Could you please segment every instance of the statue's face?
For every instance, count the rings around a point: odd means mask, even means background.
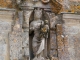
[[[42,15],[42,10],[35,10],[34,17],[36,19],[40,19]]]

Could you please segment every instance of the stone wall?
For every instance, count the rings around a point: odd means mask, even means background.
[[[57,37],[58,51],[58,59],[61,60],[79,60],[80,58],[79,54],[80,54],[79,52],[80,48],[79,46],[80,44],[79,45],[80,40],[79,36],[80,38],[80,33],[79,35],[80,31],[80,27],[79,29],[80,23],[79,25],[80,21],[80,15],[72,14],[63,14],[62,18],[63,16],[63,24],[58,24],[57,27]],[[58,35],[58,33],[59,33],[59,34]]]
[[[14,14],[15,16],[15,11],[0,11],[0,32],[1,30],[0,35],[0,60],[20,60],[29,59],[29,19],[32,11],[26,11],[22,12],[24,11],[19,11],[18,14],[18,18],[19,16],[18,20],[16,20]]]
[[[79,60],[80,58],[80,54],[79,56],[80,52],[79,54],[80,47],[78,46],[80,46],[79,41],[80,43],[80,37],[79,39],[80,35],[79,32],[80,34],[80,27],[79,29],[80,25],[80,15],[70,14],[64,14],[63,17],[64,22],[63,26],[63,30],[65,31],[63,31],[65,36],[67,36],[67,38],[68,46],[64,48],[67,48],[68,50],[69,60]]]
[[[9,40],[8,35],[9,37],[9,32],[11,32],[12,23],[13,19],[12,21],[13,13],[15,12],[7,11],[0,11],[0,60],[9,60]]]
[[[29,60],[30,56],[29,58],[29,50],[30,52],[29,47],[29,21],[31,17],[32,19],[31,14],[34,11],[30,10],[25,10],[23,11],[19,11],[18,13],[18,17],[17,19],[13,18],[15,17],[15,11],[0,11],[0,60],[23,60],[27,59]],[[56,60],[60,59],[58,60],[80,60],[79,49],[80,51],[80,43],[79,45],[80,39],[80,15],[72,14],[67,14],[55,15],[54,13],[48,12],[46,13],[48,14],[50,21],[50,56],[56,59]]]
[[[14,24],[12,32],[9,34],[9,37],[10,41],[9,39],[10,43],[9,42],[10,46],[10,60],[21,60],[28,59],[29,60],[29,19],[32,11],[19,11],[18,13],[18,17],[19,17],[18,21],[16,20],[15,24]]]

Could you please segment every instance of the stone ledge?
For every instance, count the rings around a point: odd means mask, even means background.
[[[63,14],[63,19],[66,19],[64,18],[69,19],[80,19],[80,15],[76,14]]]
[[[11,8],[12,9],[8,8],[4,8],[0,7],[0,11],[15,11],[15,9]]]

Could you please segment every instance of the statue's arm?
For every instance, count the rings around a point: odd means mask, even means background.
[[[47,29],[49,33],[49,26],[47,24]]]
[[[44,21],[43,22],[42,20],[41,25],[44,26]]]
[[[32,23],[31,22],[29,30],[31,34],[32,31],[34,31],[34,28]]]

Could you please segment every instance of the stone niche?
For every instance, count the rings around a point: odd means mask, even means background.
[[[30,51],[29,49],[30,53],[30,58],[33,59],[34,58],[32,46],[32,40],[34,33],[31,33],[29,36],[29,47]],[[49,29],[50,27],[50,22],[49,12],[47,12],[44,10],[43,9],[42,14],[41,20],[46,21],[44,20],[48,20],[49,22]],[[44,55],[47,54],[49,55],[50,53],[50,31],[49,33],[49,37],[47,43],[47,50],[44,54]],[[33,10],[29,18],[29,25],[34,19],[34,10]],[[29,26],[29,28],[30,28],[30,27]]]

